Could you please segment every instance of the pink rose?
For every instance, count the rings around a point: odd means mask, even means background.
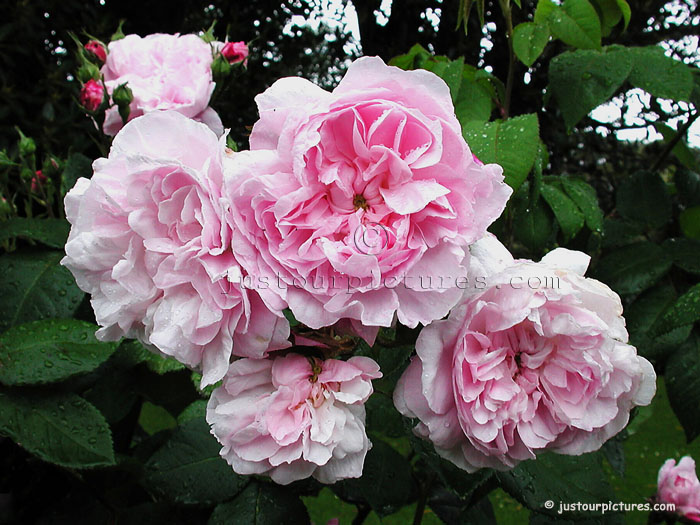
[[[86,51],[98,59],[100,63],[105,63],[107,56],[107,51],[103,43],[96,40],[91,40],[84,46]]]
[[[541,262],[515,261],[493,236],[473,245],[469,287],[462,302],[453,310],[447,320],[436,321],[421,331],[416,344],[417,353],[394,390],[394,404],[402,414],[420,419],[414,433],[433,442],[438,453],[469,472],[484,467],[506,470],[546,449],[575,456],[595,450],[626,426],[631,408],[650,403],[655,391],[655,369],[629,345],[619,297],[603,283],[582,277],[590,258],[582,253],[558,248],[544,257]]]
[[[236,227],[235,242],[240,248],[240,262],[256,281],[268,284],[260,292],[269,304],[287,303],[297,319],[312,328],[328,326],[345,317],[369,327],[389,326],[397,313],[399,322],[411,327],[445,316],[462,294],[455,281],[465,274],[465,246],[477,240],[501,213],[511,192],[496,164],[481,166],[474,162],[457,121],[447,85],[438,76],[426,71],[405,71],[385,65],[380,58],[367,57],[355,61],[332,94],[303,79],[294,77],[280,79],[256,99],[261,116],[250,136],[251,151],[238,154],[226,168],[226,191],[233,203],[232,219]]]
[[[101,70],[109,95],[119,86],[126,83],[133,93],[133,100],[130,105],[129,120],[149,112],[159,110],[174,110],[188,117],[196,119],[207,110],[210,98],[215,86],[211,73],[212,48],[196,35],[151,34],[143,38],[137,35],[128,35],[122,39],[109,42],[109,53]],[[115,106],[107,110],[103,130],[107,135],[115,135],[124,124]]]
[[[123,336],[134,337],[189,366],[202,368],[204,385],[219,381],[227,371],[231,355],[262,357],[270,350],[288,346],[289,325],[282,315],[270,312],[256,293],[240,286],[245,275],[237,264],[231,243],[232,232],[223,217],[227,204],[221,199],[222,161],[225,143],[203,124],[197,123],[175,112],[159,112],[146,115],[128,124],[115,138],[108,158],[95,161],[93,179],[80,178],[66,197],[66,215],[72,226],[62,263],[72,271],[80,288],[92,295],[92,304],[98,324],[103,327],[96,333],[100,340],[117,340]]]
[[[242,41],[238,42],[226,42],[221,48],[221,53],[226,60],[231,64],[243,62],[246,66],[249,53],[249,49],[246,43]]]
[[[697,477],[694,460],[688,456],[684,456],[677,465],[674,459],[668,459],[659,470],[658,479],[657,500],[662,503],[672,503],[676,505],[675,512],[694,522],[700,522],[700,482]]]
[[[105,93],[104,92],[104,88],[99,81],[92,79],[83,85],[79,98],[81,105],[90,112],[95,112],[99,108],[103,101]]]
[[[238,474],[267,474],[277,483],[286,484],[311,476],[324,483],[361,476],[365,456],[371,445],[365,433],[365,402],[373,392],[371,380],[381,377],[378,366],[371,358],[355,356],[345,361],[329,359],[324,361],[308,356],[290,354],[273,359],[239,359],[231,365],[222,385],[213,392],[207,407],[207,420],[212,426],[212,432],[223,446],[221,454]]]

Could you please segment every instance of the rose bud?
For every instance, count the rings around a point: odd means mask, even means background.
[[[230,64],[243,62],[244,65],[247,65],[247,58],[249,54],[249,49],[246,43],[242,41],[237,42],[229,42],[225,43],[221,50],[221,53],[228,62]]]
[[[34,193],[38,192],[41,186],[47,181],[47,177],[42,173],[42,170],[36,170],[35,174],[31,180],[31,191]]]
[[[91,112],[97,111],[104,99],[104,90],[102,85],[98,81],[91,79],[83,85],[80,94],[80,104],[86,109]]]
[[[105,46],[100,42],[96,40],[90,40],[84,47],[88,54],[96,58],[99,62],[101,64],[105,62],[107,57],[107,51]]]
[[[12,208],[9,202],[2,196],[0,196],[0,215],[6,215],[11,213],[12,209]]]

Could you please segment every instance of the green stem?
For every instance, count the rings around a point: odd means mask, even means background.
[[[688,130],[693,123],[700,115],[700,111],[696,111],[694,114],[689,116],[687,120],[678,130],[675,136],[669,142],[666,146],[657,160],[652,167],[650,171],[654,172],[658,169],[666,158],[680,141],[687,133]]]
[[[509,63],[506,83],[505,100],[503,106],[503,118],[506,119],[510,116],[510,106],[513,88],[515,61],[515,56],[513,46],[513,30],[512,11],[510,3],[510,0],[498,0],[503,13],[506,24],[509,55]]]
[[[424,515],[428,497],[430,490],[432,484],[435,476],[433,474],[428,477],[425,482],[421,487],[420,496],[418,500],[414,516],[413,525],[420,525],[422,521]]]

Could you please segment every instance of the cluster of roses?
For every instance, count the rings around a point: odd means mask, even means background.
[[[217,114],[209,105],[215,86],[213,71],[227,75],[231,70],[230,65],[238,64],[247,65],[248,47],[245,42],[218,42],[192,34],[183,35],[154,34],[146,36],[116,34],[107,45],[97,40],[90,40],[79,52],[79,58],[82,63],[77,75],[82,84],[79,99],[82,106],[102,123],[101,128],[106,135],[115,136],[127,121],[156,110],[174,110],[188,117],[206,124],[218,135],[223,134],[223,126]]]
[[[301,78],[282,78],[255,99],[261,116],[250,134],[250,150],[234,154],[214,131],[193,119],[204,107],[188,103],[210,77],[167,67],[176,82],[142,97],[137,79],[154,65],[142,50],[131,72],[129,59],[119,60],[123,46],[164,39],[165,35],[112,42],[103,71],[107,87],[128,76],[134,98],[131,119],[115,137],[109,157],[95,161],[93,179],[80,179],[66,198],[66,213],[72,227],[63,264],[72,271],[80,287],[91,294],[101,340],[136,337],[148,347],[202,372],[204,386],[223,380],[208,402],[207,419],[223,447],[221,453],[239,474],[266,474],[282,485],[311,475],[325,484],[360,475],[370,443],[366,435],[364,406],[381,371],[372,359],[356,355],[344,360],[307,347],[321,344],[312,337],[291,334],[286,309],[310,331],[362,337],[372,345],[380,327],[424,325],[416,345],[417,352],[394,390],[394,404],[403,415],[418,419],[415,433],[433,442],[438,453],[469,472],[484,467],[507,469],[546,450],[578,455],[596,449],[627,424],[631,407],[648,404],[655,393],[655,369],[629,345],[619,297],[604,284],[584,277],[589,258],[583,253],[557,248],[538,263],[515,259],[486,229],[502,213],[511,192],[498,165],[478,162],[464,141],[447,85],[430,71],[403,71],[371,56],[354,61],[335,90],[328,92]],[[183,106],[170,112],[158,97],[173,91]],[[513,286],[545,276],[556,280],[556,287]],[[154,52],[186,56],[185,52],[157,45]],[[245,287],[246,279],[270,286]]]

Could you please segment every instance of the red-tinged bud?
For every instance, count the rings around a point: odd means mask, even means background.
[[[101,83],[93,79],[91,79],[83,85],[80,94],[80,102],[82,106],[90,112],[94,112],[99,108],[103,101],[104,97],[104,89]]]
[[[4,197],[0,195],[0,215],[10,214],[12,210],[12,207],[5,197]]]
[[[47,179],[47,178],[42,172],[42,170],[37,170],[31,180],[31,190],[33,193],[37,193],[42,185],[43,186]]]
[[[227,61],[231,64],[243,62],[243,65],[247,65],[247,58],[249,54],[249,49],[246,43],[242,41],[237,42],[227,42],[221,49],[221,53]]]
[[[105,62],[107,57],[107,50],[104,44],[96,40],[91,40],[84,46],[88,54],[96,58],[101,64]]]

